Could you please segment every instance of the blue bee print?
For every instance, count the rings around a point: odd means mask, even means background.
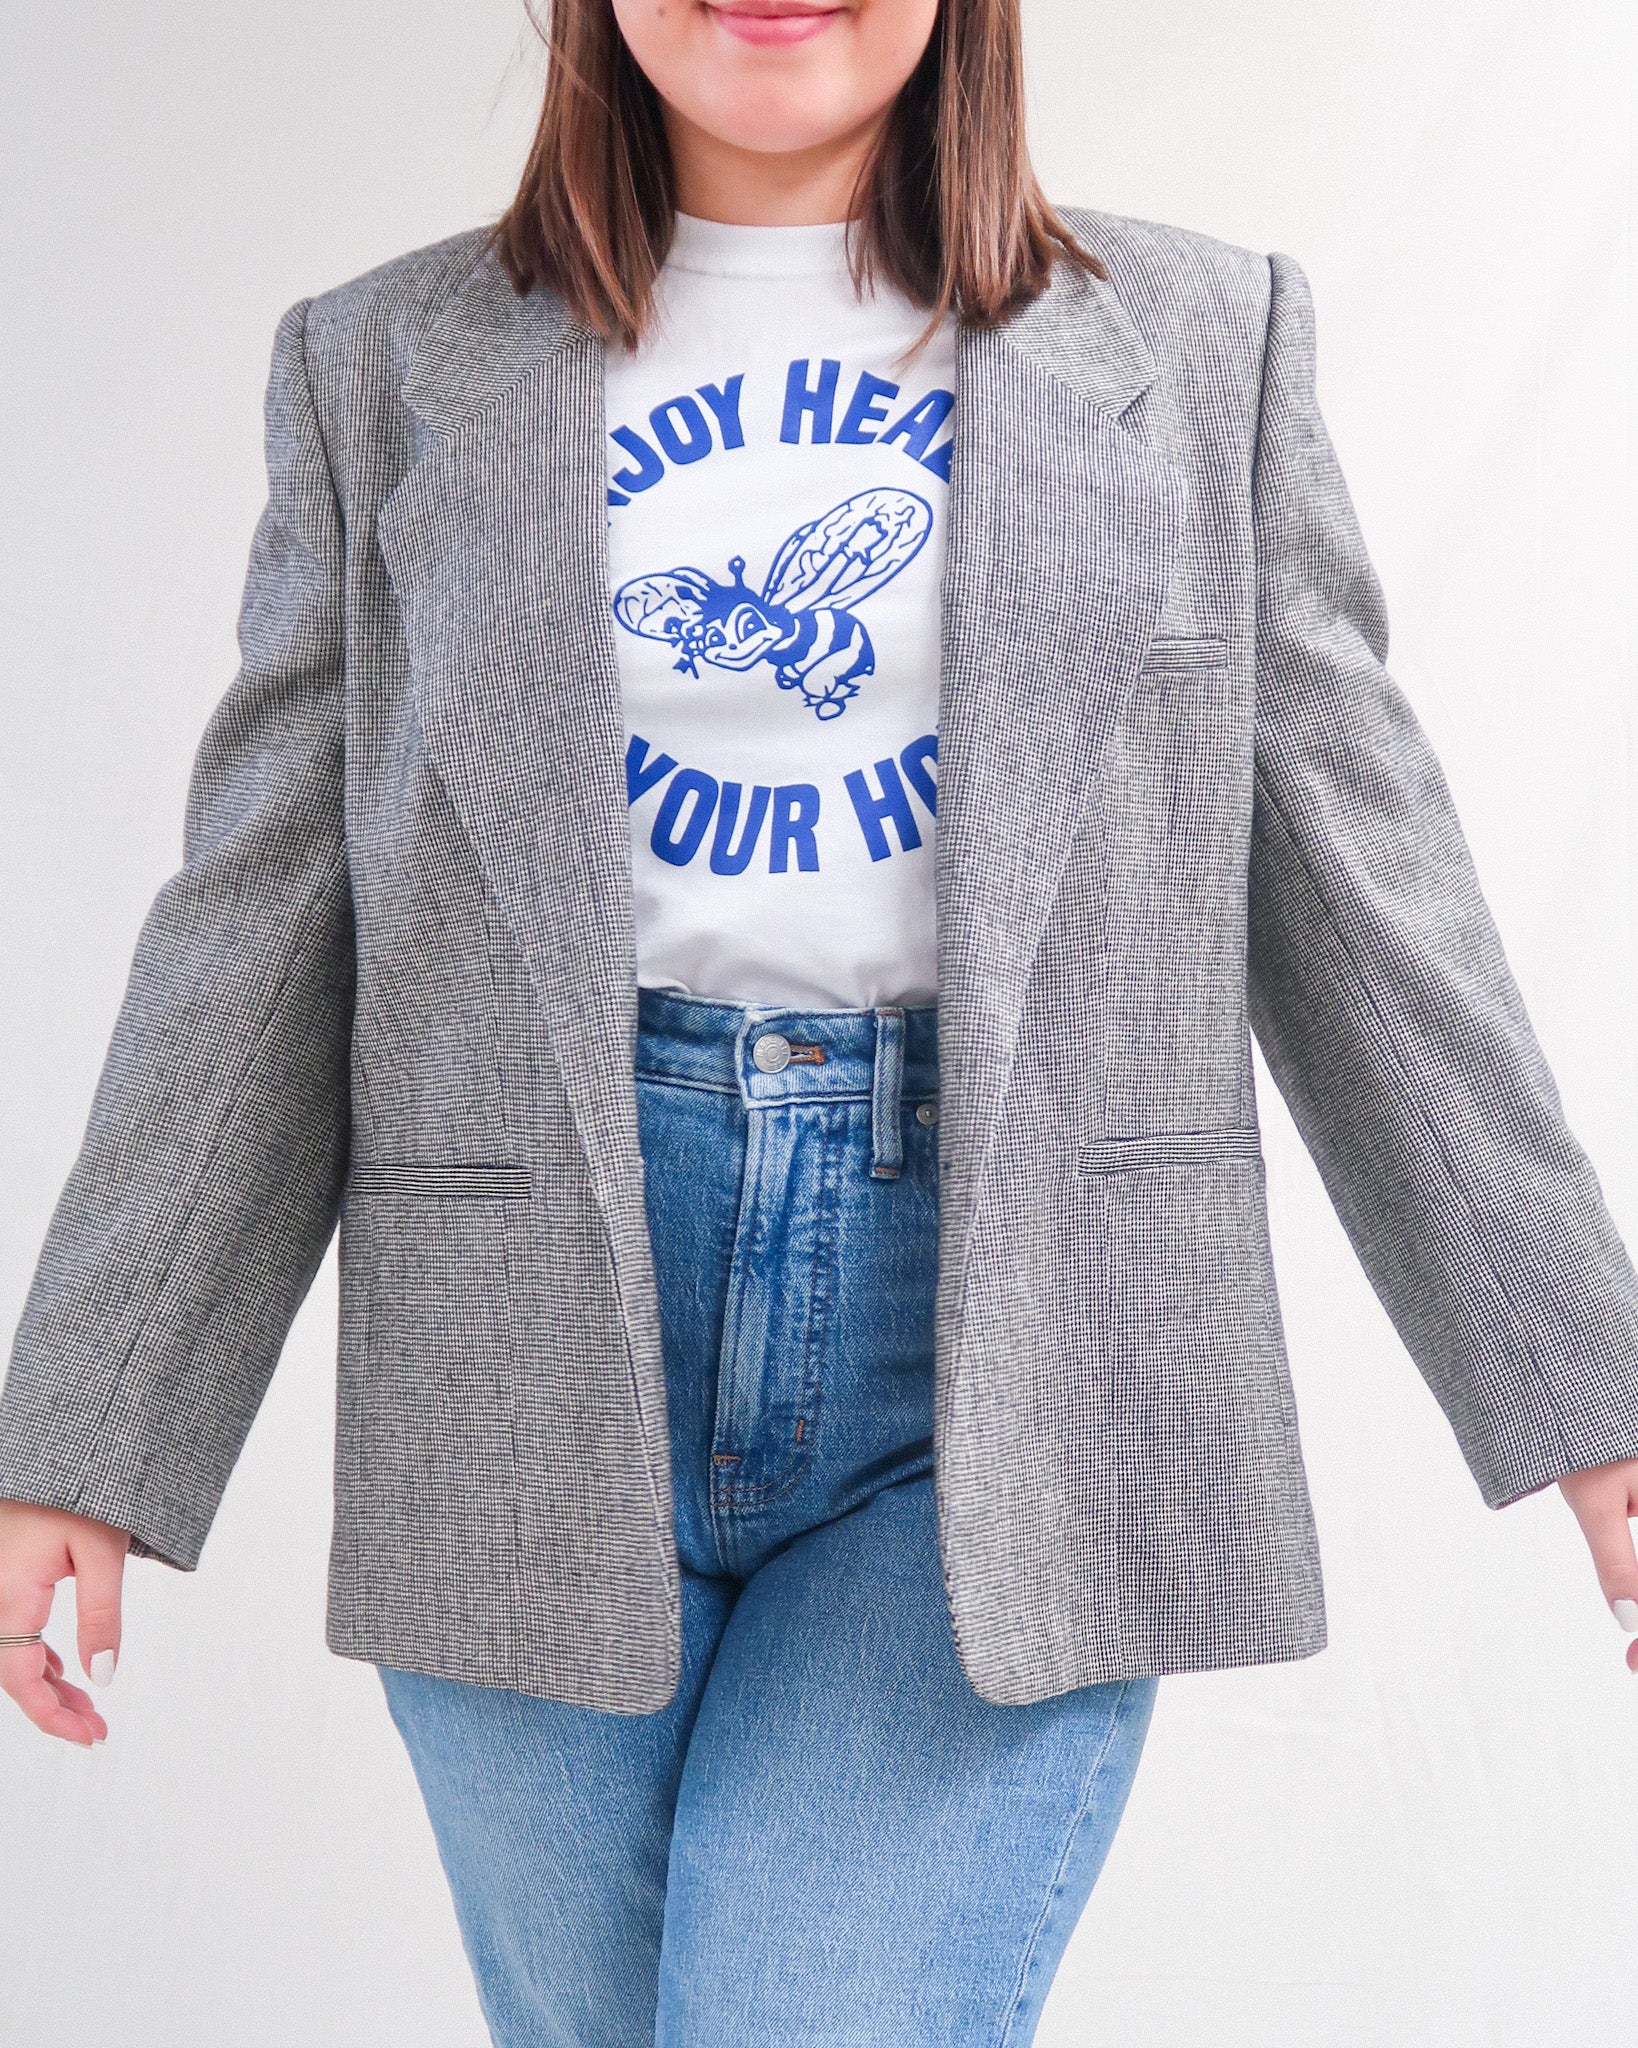
[[[731,583],[718,583],[702,570],[687,566],[631,578],[614,594],[613,607],[620,624],[635,635],[672,644],[680,651],[675,668],[697,678],[699,661],[738,672],[769,662],[780,688],[795,690],[824,721],[839,716],[876,664],[872,642],[853,610],[895,577],[919,551],[932,528],[932,510],[921,497],[901,489],[880,486],[856,494],[794,531],[780,548],[758,596],[744,582],[744,556],[730,560]]]

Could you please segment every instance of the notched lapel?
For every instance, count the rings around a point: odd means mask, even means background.
[[[479,270],[420,354],[405,388],[429,433],[425,452],[382,509],[377,535],[402,608],[424,740],[501,907],[525,952],[599,1195],[628,1228],[642,1198],[631,1050],[635,1025],[635,961],[620,685],[607,588],[603,346],[545,293],[520,301],[495,270]]]
[[[1024,994],[1065,863],[1167,598],[1189,496],[1183,472],[1131,429],[1131,411],[1154,377],[1154,363],[1110,288],[1062,266],[1052,289],[1002,329],[962,332],[945,585],[940,717],[938,870],[943,1180],[950,1246],[961,1246],[1011,1063]]]
[[[640,1231],[643,1217],[630,1045],[635,1023],[635,957],[619,667],[608,590],[602,346],[546,294],[520,300],[486,259],[422,349],[405,388],[427,431],[426,450],[381,512],[379,539],[403,609],[427,746],[532,970],[588,1159],[604,1206]],[[961,1248],[1011,1063],[1025,988],[1065,862],[1166,599],[1187,504],[1183,472],[1133,431],[1134,408],[1155,372],[1140,337],[1109,288],[1064,269],[1048,293],[996,332],[962,331],[943,605],[938,874],[945,1251]]]

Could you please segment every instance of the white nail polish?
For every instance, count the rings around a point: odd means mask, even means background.
[[[91,1656],[88,1667],[88,1675],[92,1683],[100,1687],[106,1687],[113,1678],[116,1659],[114,1650],[100,1650]],[[1638,1622],[1634,1622],[1634,1628],[1638,1630]]]
[[[1638,1634],[1638,1600],[1626,1599],[1618,1599],[1611,1603],[1612,1611],[1618,1623],[1629,1634]]]

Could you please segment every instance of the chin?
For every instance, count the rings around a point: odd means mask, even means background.
[[[859,117],[827,119],[815,105],[815,92],[796,83],[772,88],[767,81],[749,81],[741,91],[714,97],[709,103],[688,110],[691,119],[710,136],[732,148],[762,155],[795,155],[830,144],[859,125]]]

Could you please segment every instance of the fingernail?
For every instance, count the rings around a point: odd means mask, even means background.
[[[100,1687],[106,1687],[111,1681],[115,1672],[116,1652],[106,1649],[92,1653],[87,1669],[91,1682]],[[1638,1632],[1638,1619],[1631,1625]]]
[[[104,1742],[106,1738],[102,1736],[93,1736],[91,1746],[99,1746]]]
[[[1616,1620],[1628,1634],[1638,1634],[1638,1600],[1628,1599],[1618,1599],[1611,1602],[1612,1611]]]

